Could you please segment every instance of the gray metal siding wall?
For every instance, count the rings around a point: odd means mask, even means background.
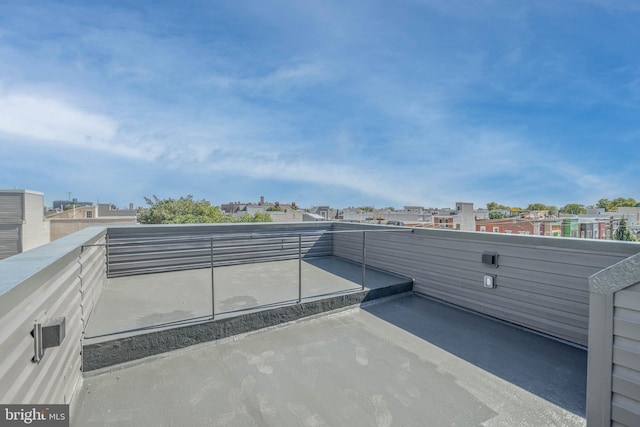
[[[22,250],[25,251],[44,244],[49,243],[50,239],[49,222],[44,220],[44,196],[40,194],[29,193],[25,193],[25,224],[23,225]]]
[[[640,254],[637,254],[595,274],[589,278],[590,293],[589,346],[587,391],[587,421],[590,426],[608,425],[634,427],[640,425]]]
[[[82,296],[80,309],[81,313],[82,329],[84,333],[89,319],[106,281],[106,248],[103,246],[107,240],[103,237],[94,243],[97,246],[88,246],[83,248],[78,260],[80,267],[79,271],[80,289]]]
[[[21,226],[16,224],[0,224],[0,260],[7,258],[21,252],[20,235]]]
[[[25,193],[24,198],[24,209],[25,207],[24,217],[25,221],[30,222],[38,222],[42,223],[44,216],[44,196],[39,194]]]
[[[0,192],[0,223],[22,223],[24,218],[23,211],[23,201],[24,193]]]
[[[368,265],[396,272],[415,279],[414,291],[581,345],[587,346],[589,300],[588,277],[598,271],[640,251],[640,245],[636,246],[604,242],[569,239],[557,239],[528,236],[517,236],[438,230],[416,230],[412,233],[368,233],[366,254]],[[362,259],[362,236],[349,233],[334,235],[334,255],[357,261]],[[499,253],[499,268],[493,268],[482,265],[481,258],[484,250]],[[496,275],[496,289],[483,288],[484,273]],[[336,224],[335,230],[358,229],[359,226]]]
[[[611,417],[613,423],[623,426],[640,426],[640,283],[636,285],[617,292],[614,296],[613,325],[613,353]]]
[[[114,227],[109,229],[109,277],[113,277],[209,267],[211,262],[211,239],[213,239],[213,257],[215,266],[294,259],[298,257],[298,237],[295,233],[302,233],[302,256],[307,257],[331,256],[333,249],[333,235],[323,232],[332,229],[329,223],[317,225],[299,224],[219,225],[176,227],[163,227],[143,226],[134,228],[126,227],[121,229]]]
[[[75,391],[81,380],[81,342],[84,311],[93,306],[94,301],[105,280],[105,252],[103,246],[90,248],[81,253],[80,246],[66,253],[56,253],[56,248],[43,247],[35,249],[29,254],[21,254],[22,260],[6,260],[0,263],[0,270],[9,273],[19,267],[12,261],[21,262],[21,267],[38,264],[39,260],[49,257],[54,261],[33,272],[31,276],[7,290],[0,297],[0,403],[31,404],[45,404],[70,403]],[[44,323],[58,317],[66,317],[66,334],[61,346],[47,349],[42,360],[37,364],[31,361],[34,355],[34,340],[31,334],[36,320]]]

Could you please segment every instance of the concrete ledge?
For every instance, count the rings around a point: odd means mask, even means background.
[[[89,345],[83,347],[83,371],[87,372],[187,347],[193,345],[225,338],[244,333],[297,320],[306,317],[342,308],[393,295],[413,291],[413,282],[409,281],[399,284],[311,301],[298,304],[245,314],[234,317],[208,321],[196,324],[142,334]]]
[[[589,277],[590,292],[598,294],[611,294],[640,282],[640,254],[636,254],[613,265]]]

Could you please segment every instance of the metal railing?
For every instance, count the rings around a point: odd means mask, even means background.
[[[256,233],[224,235],[225,239],[230,237],[237,238],[243,237],[258,238],[262,237],[267,238],[278,237],[283,238],[283,246],[284,244],[284,237],[297,236],[298,248],[298,290],[297,303],[301,304],[303,299],[302,294],[303,287],[302,262],[303,258],[302,245],[302,235],[317,234],[356,233],[362,233],[362,249],[361,268],[362,272],[360,292],[366,290],[366,239],[367,233],[394,232],[413,232],[413,230],[399,229],[397,230],[354,230],[332,231],[326,231],[310,233],[289,233],[285,236],[281,233],[276,234],[268,233]],[[212,304],[211,309],[212,310],[211,319],[215,319],[215,275],[214,246],[215,238],[211,236],[210,240],[211,297]]]
[[[303,237],[312,237],[327,234],[362,234],[361,242],[362,248],[360,263],[361,267],[361,282],[359,288],[350,292],[365,291],[367,282],[367,235],[382,233],[413,233],[414,229],[396,228],[392,229],[368,230],[331,230],[296,232],[232,233],[225,233],[202,236],[184,236],[140,238],[133,241],[119,242],[110,241],[109,236],[106,236],[106,243],[85,246],[105,246],[107,278],[111,270],[112,262],[111,258],[115,249],[130,249],[139,247],[141,250],[150,244],[166,247],[173,245],[180,246],[182,250],[197,250],[201,253],[208,252],[207,267],[202,262],[192,269],[210,268],[211,319],[215,319],[217,314],[215,309],[216,297],[216,268],[234,264],[227,261],[216,263],[216,256],[225,256],[225,251],[251,249],[250,245],[244,247],[243,242],[251,241],[258,242],[262,239],[269,240],[268,246],[280,246],[283,251],[287,249],[287,254],[293,254],[293,245],[297,246],[298,273],[297,278],[297,294],[296,303],[300,304],[303,300],[303,260],[310,250],[303,251]],[[193,244],[193,249],[185,249],[185,245]],[[290,255],[286,255],[285,258],[296,259]],[[275,253],[277,250],[269,249]],[[180,268],[186,270],[192,268]]]

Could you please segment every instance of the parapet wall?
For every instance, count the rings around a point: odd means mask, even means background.
[[[589,326],[589,344],[587,398],[587,416],[590,425],[640,426],[640,253],[622,261],[594,275],[589,279],[591,292]]]
[[[414,292],[432,297],[583,346],[587,346],[589,321],[589,276],[640,251],[640,244],[621,242],[591,240],[428,229],[416,229],[411,233],[366,233],[366,261],[368,265],[415,278]],[[350,233],[335,233],[333,255],[356,261],[362,259],[362,235]],[[382,227],[342,224],[334,225],[334,231],[360,229],[376,231]],[[497,254],[497,267],[487,266],[481,261],[484,252]],[[495,288],[484,288],[484,275],[494,276]]]
[[[297,259],[301,250],[303,257],[314,257],[331,256],[333,249],[333,235],[323,232],[331,230],[331,223],[319,222],[317,223],[250,223],[234,224],[159,226],[115,227],[109,229],[108,238],[108,276],[113,277],[203,268],[210,268],[213,259],[215,266]],[[299,233],[302,241],[300,246]]]
[[[93,227],[58,241],[0,261],[0,402],[7,404],[49,404],[70,403],[76,389],[81,380],[81,337],[88,317],[106,279],[104,246],[83,246],[104,243],[105,229]],[[64,338],[59,346],[45,349],[40,361],[35,363],[34,327],[37,322],[43,325],[64,317],[65,329]]]

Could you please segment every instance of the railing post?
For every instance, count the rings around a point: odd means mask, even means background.
[[[210,265],[211,273],[211,299],[212,317],[212,321],[215,317],[215,302],[214,279],[214,262],[213,237],[211,237],[210,242],[210,261],[211,267]]]
[[[106,258],[106,277],[109,278],[110,276],[110,267],[109,269],[110,264],[109,253],[110,249],[109,240],[109,236],[107,233],[105,236],[105,240],[106,252],[105,250]]]
[[[302,234],[300,233],[298,237],[298,271],[298,303],[301,303],[302,297]]]
[[[362,289],[364,292],[365,288],[365,281],[366,261],[366,231],[363,231],[362,242]]]

